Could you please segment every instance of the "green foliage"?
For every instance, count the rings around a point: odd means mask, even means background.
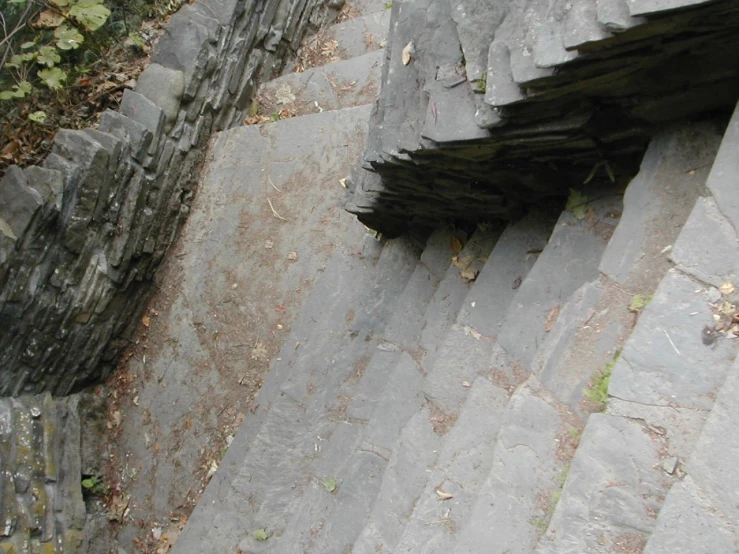
[[[264,529],[262,528],[254,531],[253,534],[254,538],[258,541],[262,542],[266,541],[270,538],[270,534]]]
[[[484,71],[481,78],[476,84],[477,88],[479,92],[484,93],[486,92],[487,82],[487,71]]]
[[[47,115],[44,111],[40,110],[32,113],[28,115],[28,119],[35,122],[43,124],[46,121]]]
[[[595,164],[591,171],[585,180],[583,184],[588,184],[595,176],[599,168],[604,167],[605,171],[611,182],[615,182],[615,175],[610,165],[607,161],[603,160]]]
[[[44,69],[37,72],[37,74],[43,84],[52,90],[58,90],[62,89],[63,85],[67,78],[67,74],[59,68],[55,67],[54,68]]]
[[[332,493],[336,491],[338,485],[336,479],[332,477],[330,477],[323,480],[322,484],[327,492]]]
[[[92,476],[82,480],[81,484],[84,490],[93,495],[98,496],[103,496],[108,493],[109,489],[103,482],[101,478],[97,476]]]
[[[586,216],[588,199],[583,193],[575,189],[570,189],[570,194],[566,206],[566,210],[570,211],[578,220],[582,220]]]
[[[3,77],[10,77],[16,83],[10,87],[0,89],[0,100],[11,100],[23,98],[32,91],[31,83],[34,66],[42,66],[37,72],[38,82],[54,91],[62,90],[68,79],[70,70],[75,71],[74,62],[66,64],[64,70],[58,67],[63,61],[63,54],[79,49],[88,41],[94,42],[92,34],[103,26],[108,20],[112,12],[102,4],[103,0],[45,0],[38,3],[38,10],[28,10],[18,19],[14,21],[15,29],[5,29],[8,36],[0,38],[6,49],[4,61],[4,66],[0,68]],[[23,42],[17,48],[10,42],[10,38],[17,34]],[[25,4],[27,0],[10,0],[9,4]],[[31,25],[31,16],[36,18]]]
[[[604,369],[592,378],[590,385],[586,388],[584,392],[587,398],[592,401],[595,406],[596,410],[601,411],[605,410],[608,400],[608,391],[612,370],[620,356],[620,351],[617,351],[612,361],[607,364]]]
[[[637,293],[632,299],[629,306],[629,311],[634,313],[638,313],[644,309],[649,303],[652,299],[653,295],[643,296]]]

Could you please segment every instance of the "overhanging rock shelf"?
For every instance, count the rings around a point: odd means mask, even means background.
[[[739,93],[739,3],[728,0],[678,0],[667,2],[647,0],[505,0],[498,2],[469,0],[394,2],[380,97],[373,115],[363,166],[355,175],[345,206],[366,224],[393,237],[415,224],[430,226],[441,219],[475,221],[487,218],[512,218],[520,215],[522,207],[548,197],[566,196],[568,189],[589,179],[598,182],[616,180],[624,186],[635,173],[651,133],[664,122],[713,110],[731,109]]]

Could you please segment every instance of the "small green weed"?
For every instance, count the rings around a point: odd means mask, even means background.
[[[262,529],[258,529],[253,532],[253,537],[258,541],[262,542],[267,541],[270,537],[270,535],[265,529],[261,528]]]
[[[392,2],[389,2],[384,4],[384,9],[391,9],[393,5]]]
[[[592,378],[591,383],[584,391],[586,397],[592,401],[597,411],[604,411],[607,405],[608,399],[608,391],[612,370],[618,360],[621,351],[617,351],[612,361],[606,364],[605,368]]]
[[[100,477],[96,476],[91,476],[82,480],[81,483],[83,489],[91,495],[96,496],[105,496],[109,491],[108,486],[104,483]]]
[[[628,310],[634,313],[638,313],[642,311],[649,303],[652,299],[653,295],[644,296],[637,294],[633,297]]]
[[[338,486],[336,479],[332,477],[328,477],[322,481],[322,484],[326,491],[330,493],[334,493],[336,490]]]
[[[483,93],[487,92],[486,91],[487,83],[487,72],[483,72],[481,79],[477,81],[476,86],[478,90],[479,91]]]

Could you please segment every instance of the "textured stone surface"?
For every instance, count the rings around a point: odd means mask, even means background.
[[[76,552],[82,537],[86,516],[81,484],[80,415],[77,408],[81,398],[76,396],[55,400],[47,395],[0,400],[0,469],[2,476],[0,483],[0,551],[20,553],[31,552],[55,552],[58,544],[65,544],[65,552]]]
[[[476,498],[477,492],[484,483],[492,464],[497,435],[508,398],[508,394],[481,377],[475,380],[469,389],[469,395],[454,427],[444,441],[436,466],[429,476],[427,484],[417,503],[394,552],[401,554],[421,552],[442,554],[452,552],[455,541],[455,533],[460,533],[466,526]],[[365,530],[354,546],[354,552],[372,554],[378,542],[371,530]],[[453,496],[449,500],[441,502],[436,487]]]
[[[644,554],[734,554],[739,546],[733,526],[726,523],[705,497],[689,474],[683,481],[675,484],[670,490],[657,520],[655,528],[644,550]]]
[[[704,327],[714,323],[712,310],[706,289],[696,282],[677,272],[670,272],[665,277],[652,300],[642,313],[613,370],[608,394],[623,400],[651,405],[667,406],[675,404],[686,407],[710,409],[716,392],[723,382],[739,346],[734,340],[721,337],[712,345],[705,345],[702,338]]]
[[[161,108],[165,116],[165,132],[169,132],[174,126],[184,92],[184,75],[182,71],[164,67],[156,63],[150,63],[139,76],[136,85],[136,91]]]
[[[666,445],[664,439],[652,433],[639,421],[594,413],[589,420],[567,475],[567,480],[547,531],[536,549],[537,554],[603,553],[634,550],[640,552],[655,524],[654,515],[658,512],[671,481],[660,466]]]
[[[513,394],[504,413],[489,475],[479,491],[476,502],[466,525],[458,536],[453,553],[458,554],[475,553],[480,551],[519,553],[531,552],[538,538],[536,521],[546,517],[547,501],[556,490],[565,470],[566,460],[557,454],[557,439],[567,434],[569,430],[565,413],[533,376]]]

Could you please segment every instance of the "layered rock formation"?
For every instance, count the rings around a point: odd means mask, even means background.
[[[549,197],[564,197],[570,188],[588,181],[614,181],[634,175],[649,138],[660,124],[713,110],[730,109],[739,95],[739,4],[725,0],[576,0],[572,1],[514,0],[495,2],[472,0],[430,1],[394,4],[381,94],[374,113],[363,168],[356,173],[346,207],[368,225],[393,237],[415,224],[430,226],[444,219],[515,218],[524,206]]]
[[[61,396],[108,377],[121,350],[128,344],[131,326],[143,309],[153,285],[154,274],[185,219],[197,187],[198,171],[210,133],[240,122],[260,79],[268,79],[278,71],[288,50],[297,48],[306,29],[319,27],[327,18],[334,17],[342,2],[314,0],[257,0],[217,2],[202,0],[182,8],[169,23],[154,52],[152,65],[142,73],[136,92],[126,90],[119,112],[108,111],[102,115],[98,129],[62,130],[56,135],[53,150],[41,167],[9,168],[0,185],[0,396],[48,391]]]

